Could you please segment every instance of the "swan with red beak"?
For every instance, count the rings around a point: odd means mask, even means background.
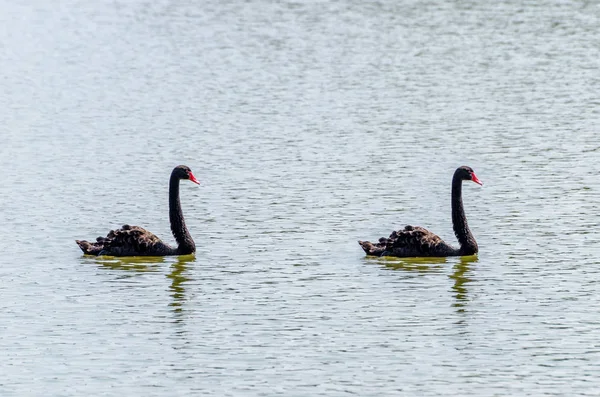
[[[440,237],[424,228],[417,226],[407,226],[403,229],[392,232],[388,238],[383,237],[376,243],[365,241],[358,242],[367,255],[378,256],[411,257],[432,257],[465,256],[478,254],[478,245],[468,226],[462,200],[462,181],[469,180],[483,186],[483,184],[469,166],[462,166],[456,169],[452,181],[451,200],[453,229],[459,243],[459,248],[452,247],[443,241]]]
[[[83,240],[76,240],[76,242],[85,255],[106,256],[153,256],[186,255],[195,253],[196,247],[193,239],[186,226],[181,207],[179,195],[179,180],[189,180],[196,184],[201,184],[193,174],[190,168],[183,164],[174,168],[171,174],[169,182],[169,218],[173,235],[177,243],[175,248],[161,241],[157,236],[141,227],[137,226],[124,225],[119,229],[111,230],[106,237],[99,236],[94,243]]]

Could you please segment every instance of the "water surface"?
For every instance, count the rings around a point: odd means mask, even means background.
[[[532,395],[596,395],[600,389],[599,304],[597,285],[600,280],[598,99],[600,7],[595,2],[563,1],[478,3],[465,1],[311,2],[69,1],[58,4],[31,0],[0,3],[0,45],[3,49],[0,144],[0,240],[3,246],[0,270],[0,389],[2,396],[53,395],[235,396]],[[143,226],[170,242],[167,195],[169,171],[178,164],[189,165],[203,185],[181,184],[185,218],[199,248],[195,256],[127,259],[83,257],[73,240],[99,236],[125,223]],[[454,243],[450,213],[450,179],[455,168],[464,164],[472,166],[485,186],[466,183],[463,190],[467,216],[481,251],[477,257],[437,259],[367,259],[355,240],[379,238],[407,224],[422,225]]]

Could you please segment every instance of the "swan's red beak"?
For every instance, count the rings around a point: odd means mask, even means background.
[[[471,180],[476,183],[480,185],[483,185],[483,183],[479,180],[475,174],[476,173],[473,173],[471,174],[472,178]]]
[[[200,183],[190,171],[189,176],[189,180],[193,182],[193,183],[200,184]]]

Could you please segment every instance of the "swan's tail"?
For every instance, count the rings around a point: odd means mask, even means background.
[[[382,254],[385,250],[385,246],[381,247],[374,244],[368,241],[358,241],[359,245],[360,245],[367,255],[376,256],[381,256]]]
[[[100,252],[101,252],[103,248],[103,244],[99,243],[91,243],[87,241],[81,240],[76,240],[76,242],[85,255],[93,255],[98,256]]]

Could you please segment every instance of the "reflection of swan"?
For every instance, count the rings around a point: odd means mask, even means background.
[[[102,267],[115,270],[122,270],[134,272],[158,272],[160,269],[159,265],[165,261],[165,257],[88,257],[90,256],[81,258],[86,262],[91,262],[101,266]]]
[[[85,263],[93,263],[104,269],[113,270],[124,271],[124,277],[130,277],[144,273],[150,272],[157,273],[162,271],[164,263],[170,263],[170,270],[165,276],[171,280],[169,287],[170,295],[174,300],[168,304],[173,308],[175,313],[182,313],[182,306],[186,299],[185,283],[192,280],[188,275],[188,264],[197,260],[193,254],[168,258],[162,257],[81,257]]]
[[[443,264],[454,261],[452,259],[443,257],[407,258],[377,257],[378,258],[368,257],[365,259],[382,265],[389,269],[403,271],[418,274],[431,273],[429,274],[443,273],[446,268]],[[452,306],[459,308],[461,312],[468,299],[467,285],[473,280],[468,276],[471,269],[470,265],[478,261],[478,257],[474,255],[460,257],[458,261],[454,260],[455,262],[452,273],[449,277],[454,280],[452,290],[456,299]]]
[[[187,275],[187,264],[196,260],[193,255],[188,255],[186,256],[179,256],[176,261],[171,264],[171,272],[166,276],[172,280],[169,287],[173,301],[168,305],[173,307],[175,312],[181,312],[183,303],[185,300],[185,283],[192,280]]]
[[[456,302],[452,305],[458,308],[462,311],[468,299],[467,292],[467,285],[473,280],[467,276],[470,271],[470,264],[478,261],[478,256],[466,256],[460,258],[460,261],[455,264],[453,268],[453,273],[449,277],[454,280],[454,284],[451,288],[455,293]]]
[[[441,273],[443,269],[442,264],[446,263],[447,258],[443,257],[419,257],[405,258],[383,257],[374,258],[372,257],[366,257],[365,260],[370,260],[383,265],[387,268],[395,270],[402,270],[420,273]]]

